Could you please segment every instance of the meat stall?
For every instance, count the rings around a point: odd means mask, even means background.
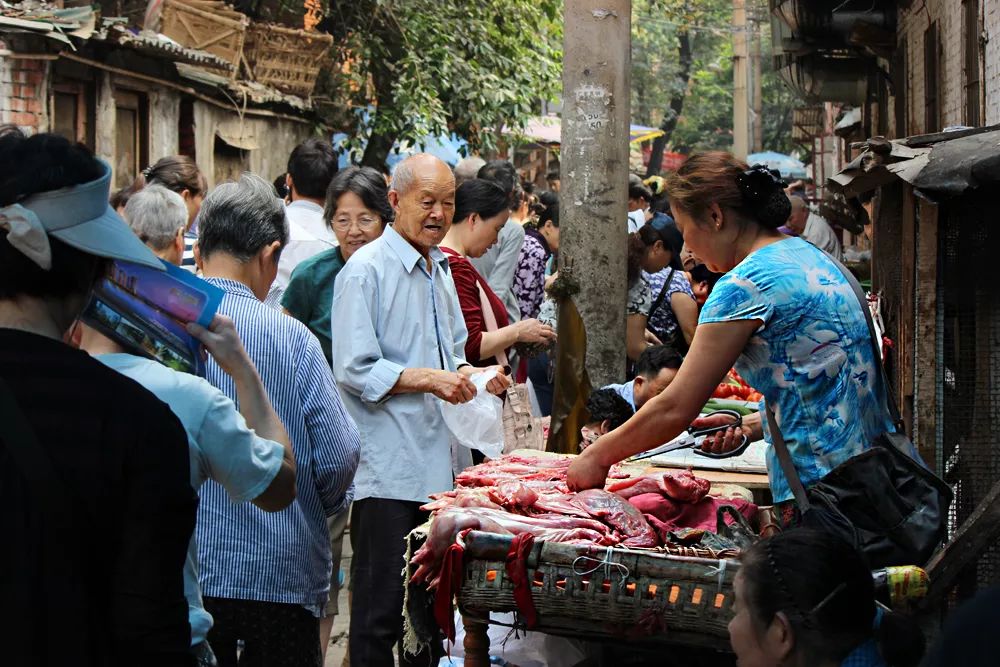
[[[756,487],[766,486],[766,478],[758,474],[649,467],[645,461],[613,467],[607,488],[573,493],[565,486],[565,471],[572,457],[522,450],[469,469],[457,477],[455,490],[437,496],[425,508],[433,513],[431,521],[409,535],[407,602],[407,644],[411,649],[434,638],[439,627],[449,639],[454,639],[453,610],[457,602],[464,626],[465,666],[488,666],[490,645],[486,632],[491,613],[516,612],[516,627],[565,637],[653,646],[669,645],[728,650],[727,625],[732,615],[732,582],[738,567],[737,555],[753,539],[758,509],[750,490],[731,483],[733,479],[751,480]]]

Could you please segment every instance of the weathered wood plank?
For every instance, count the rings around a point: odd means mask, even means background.
[[[931,609],[941,602],[964,569],[978,559],[982,551],[991,544],[1000,534],[1000,482],[996,482],[966,521],[960,526],[953,539],[939,552],[934,556],[925,568],[930,579],[930,585],[925,604]]]
[[[916,276],[914,368],[915,372],[914,395],[915,442],[922,457],[932,470],[937,468],[938,451],[937,442],[937,316],[938,226],[939,206],[925,200],[919,200],[919,220],[916,230]]]
[[[898,403],[899,409],[905,423],[908,435],[912,438],[914,434],[914,385],[915,305],[916,297],[914,284],[916,269],[916,214],[914,197],[911,185],[904,184],[902,188],[901,233],[901,247],[900,251],[901,277],[899,324],[899,335],[896,344]]]

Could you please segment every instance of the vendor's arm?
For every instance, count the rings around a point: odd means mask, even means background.
[[[675,378],[663,393],[649,401],[630,419],[620,427],[601,437],[574,460],[569,469],[567,481],[572,489],[598,488],[605,484],[608,470],[613,465],[633,455],[660,445],[673,439],[686,429],[699,414],[715,388],[732,366],[745,347],[749,339],[763,322],[755,319],[701,325],[689,352]]]

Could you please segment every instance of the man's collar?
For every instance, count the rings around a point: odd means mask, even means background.
[[[323,206],[313,201],[303,198],[294,200],[285,206],[289,208],[295,207],[298,208],[305,208],[321,212],[323,211]]]
[[[394,251],[408,273],[413,271],[414,267],[423,259],[422,255],[389,224],[383,233],[386,244]],[[448,270],[448,261],[446,255],[436,246],[430,249],[429,256],[432,261],[438,264],[444,269]]]
[[[244,283],[233,279],[214,277],[204,277],[204,279],[218,287],[227,293],[236,295],[245,296],[253,299],[258,300],[251,288]]]

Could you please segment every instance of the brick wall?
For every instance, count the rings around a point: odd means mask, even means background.
[[[965,123],[964,63],[965,49],[962,0],[927,0],[922,4],[912,3],[909,9],[899,11],[897,31],[898,45],[906,51],[907,67],[907,103],[908,135],[926,132],[924,112],[924,33],[932,20],[938,23],[940,46],[940,77],[939,90],[941,113],[941,128]],[[982,48],[981,57],[984,63],[982,83],[985,89],[985,117],[981,120],[984,125],[1000,123],[1000,0],[980,0],[980,10],[987,39]]]
[[[909,9],[901,9],[898,16],[897,37],[900,48],[906,49],[908,86],[907,109],[908,135],[926,133],[925,112],[924,65],[924,35],[931,22],[937,22],[939,45],[939,103],[941,114],[940,129],[953,125],[961,125],[964,120],[964,48],[961,0],[928,0],[921,4],[912,4]]]
[[[46,109],[48,74],[48,61],[5,57],[0,60],[0,122],[13,124],[30,133],[47,130],[48,123]],[[1,41],[0,48],[5,48]]]

